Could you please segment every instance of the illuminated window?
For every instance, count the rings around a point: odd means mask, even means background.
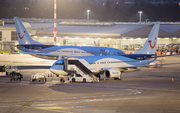
[[[118,2],[115,3],[118,4]]]
[[[18,40],[17,37],[17,33],[13,31],[11,33],[11,40]]]
[[[105,3],[102,4],[105,5]]]

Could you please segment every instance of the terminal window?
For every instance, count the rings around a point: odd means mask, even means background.
[[[12,31],[11,34],[11,40],[18,40],[17,37],[17,33]]]

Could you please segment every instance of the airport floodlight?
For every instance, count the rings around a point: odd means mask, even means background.
[[[143,12],[142,11],[138,11],[138,12],[140,15],[140,21],[138,22],[141,22],[141,15]]]
[[[89,20],[90,10],[87,10],[87,20]]]

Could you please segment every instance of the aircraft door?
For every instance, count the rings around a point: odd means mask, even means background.
[[[64,60],[64,70],[67,71],[68,69],[68,59],[66,57]]]

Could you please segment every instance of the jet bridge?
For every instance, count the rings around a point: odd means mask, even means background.
[[[97,72],[88,62],[83,59],[73,58],[66,58],[64,59],[65,71],[66,71],[72,74],[75,73],[75,74],[79,74],[84,78],[89,77],[93,78],[93,82],[97,82],[99,81],[99,77],[98,79],[95,75]]]

